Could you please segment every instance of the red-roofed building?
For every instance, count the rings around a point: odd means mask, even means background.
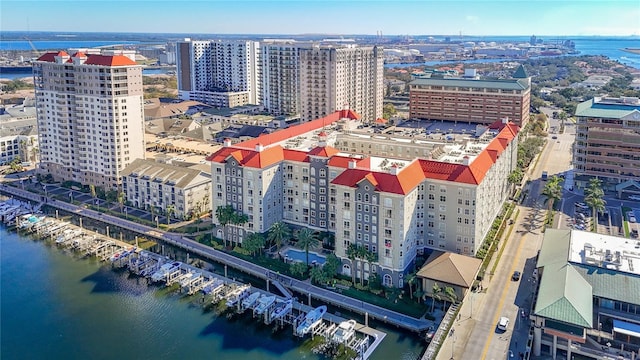
[[[64,51],[46,53],[38,58],[33,65],[40,150],[40,174],[50,174],[58,181],[73,181],[110,190],[118,189],[121,183],[121,173],[133,160],[145,158],[143,103],[142,67],[126,56],[111,52],[98,54],[77,51],[71,56]]]
[[[416,254],[426,249],[441,249],[472,256],[476,253],[509,192],[508,176],[516,165],[518,127],[511,124],[497,125],[489,130],[484,150],[460,157],[458,163],[416,158],[412,160],[387,158],[389,154],[348,155],[327,144],[328,135],[325,127],[342,120],[357,119],[357,114],[342,110],[326,117],[233,145],[228,141],[223,148],[211,155],[213,184],[213,207],[230,205],[248,216],[250,220],[242,226],[232,225],[217,229],[217,236],[239,244],[249,232],[267,232],[273,223],[282,221],[292,225],[335,234],[335,254],[342,259],[342,274],[367,278],[375,271],[386,286],[403,287],[403,278],[412,267]],[[363,247],[378,256],[370,267],[359,259],[350,260],[346,252],[351,245]],[[317,133],[317,144],[296,150],[282,148],[287,140]]]

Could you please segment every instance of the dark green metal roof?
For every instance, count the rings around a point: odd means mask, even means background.
[[[516,79],[525,79],[529,78],[529,76],[526,70],[522,64],[517,68],[517,69],[513,75],[512,77]]]

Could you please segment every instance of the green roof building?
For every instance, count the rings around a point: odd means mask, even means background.
[[[611,98],[596,97],[577,106],[575,114],[577,118],[576,140],[574,148],[574,162],[576,185],[580,187],[585,187],[591,177],[597,177],[602,180],[606,190],[617,190],[619,197],[625,198],[631,195],[640,195],[640,99],[631,97]]]
[[[627,239],[583,231],[547,229],[537,261],[537,274],[539,285],[531,317],[534,324],[533,354],[539,356],[548,349],[551,356],[556,359],[558,350],[564,350],[570,359],[572,353],[596,359],[606,358],[609,347],[596,345],[597,342],[614,344],[616,349],[621,348],[637,352],[640,345],[640,243],[631,242]]]
[[[521,65],[515,72],[512,79],[486,79],[451,77],[439,74],[429,74],[414,80],[410,84],[410,118],[438,121],[448,121],[485,124],[491,124],[506,118],[522,127],[528,122],[530,111],[530,101],[531,79]]]

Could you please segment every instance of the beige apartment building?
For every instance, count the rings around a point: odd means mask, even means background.
[[[605,188],[617,191],[619,195],[624,196],[633,194],[640,195],[640,99],[631,97],[615,98],[597,97],[577,105],[575,116],[578,118],[574,151],[574,167],[576,175],[575,179],[578,186],[583,187],[587,185],[589,178],[596,177],[603,180]]]
[[[124,168],[136,159],[145,158],[142,68],[132,59],[113,51],[98,54],[77,52],[72,55],[60,51],[47,53],[36,60],[33,65],[40,150],[40,173],[50,174],[58,181],[74,181],[87,185],[94,185],[109,190],[118,188]]]
[[[418,119],[454,121],[485,124],[490,124],[505,118],[523,128],[529,120],[530,111],[531,79],[521,65],[514,74],[512,79],[484,79],[451,77],[439,75],[416,79],[410,83],[410,118]]]
[[[362,116],[364,122],[373,122],[382,116],[383,108],[384,79],[383,68],[384,57],[382,48],[377,46],[369,47],[364,47],[353,45],[339,45],[333,46],[317,44],[309,48],[302,48],[299,53],[300,59],[300,112],[302,120],[306,121],[321,118],[341,109],[346,105]]]
[[[211,193],[211,179],[209,175],[196,169],[173,165],[150,160],[137,159],[123,171],[123,190],[126,196],[126,201],[133,206],[144,209],[154,209],[157,214],[165,214],[177,219],[186,219],[211,211],[210,197]],[[167,209],[172,209],[172,214],[167,214]]]
[[[374,154],[352,153],[336,148],[336,140],[345,134],[357,132],[362,123],[358,114],[350,110],[341,110],[321,118],[237,144],[226,141],[223,147],[208,158],[212,163],[212,200],[214,212],[217,207],[229,205],[248,216],[249,221],[242,225],[229,225],[216,231],[218,237],[238,243],[249,233],[267,231],[274,222],[283,221],[296,226],[331,232],[335,235],[336,254],[343,262],[341,273],[367,279],[372,272],[379,274],[385,286],[403,287],[404,277],[413,264],[418,253],[428,249],[446,250],[472,256],[476,253],[508,194],[507,178],[516,165],[518,128],[515,124],[497,122],[485,128],[479,137],[462,135],[459,143],[443,146],[429,158],[413,157],[392,157],[386,151]],[[346,254],[350,245],[363,246],[377,257],[370,265],[363,259],[350,260]],[[361,133],[352,135],[371,141],[374,135],[364,129]]]

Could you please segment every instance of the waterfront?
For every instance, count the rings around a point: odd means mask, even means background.
[[[227,359],[320,359],[320,357],[300,348],[302,342],[292,337],[289,329],[272,336],[272,329],[245,318],[232,321],[203,312],[200,306],[156,287],[148,287],[144,281],[129,277],[127,272],[112,271],[110,267],[93,260],[79,259],[57,248],[18,235],[0,227],[2,273],[0,280],[0,299],[2,322],[1,359],[83,358],[102,359],[114,358],[159,359],[187,358],[192,359],[216,358]],[[381,329],[389,334],[373,355],[371,359],[416,359],[424,346],[413,337],[386,329]]]

